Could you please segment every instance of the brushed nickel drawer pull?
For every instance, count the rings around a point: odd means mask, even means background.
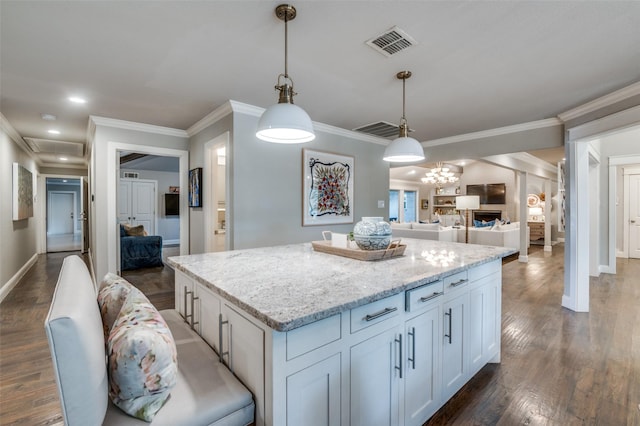
[[[366,321],[371,321],[375,319],[379,318],[393,312],[397,310],[397,307],[389,308],[388,307],[384,309],[383,310],[373,314],[367,314],[363,319]]]
[[[419,299],[420,302],[426,302],[430,300],[434,299],[444,294],[443,292],[435,292],[430,296],[426,296]]]
[[[467,282],[469,280],[467,279],[460,279],[459,281],[450,284],[451,287],[455,287],[463,284]]]

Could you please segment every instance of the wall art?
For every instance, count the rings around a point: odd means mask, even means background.
[[[33,182],[32,173],[24,167],[14,162],[13,165],[13,220],[16,221],[25,219],[29,217],[33,217]]]
[[[303,149],[303,205],[302,226],[353,223],[354,191],[354,157],[343,155],[307,149]]]
[[[188,197],[189,207],[202,207],[202,168],[195,168],[189,171],[189,192]]]

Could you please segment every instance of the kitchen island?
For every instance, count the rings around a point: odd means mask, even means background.
[[[197,332],[220,354],[223,360],[255,395],[257,425],[338,424],[384,424],[421,425],[487,362],[499,362],[501,310],[501,258],[513,253],[512,249],[424,240],[404,239],[407,247],[403,256],[375,262],[366,262],[314,251],[310,243],[168,258],[176,271],[176,307]]]

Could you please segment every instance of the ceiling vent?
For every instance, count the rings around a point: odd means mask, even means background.
[[[123,172],[123,178],[136,179],[140,178],[139,177],[139,173],[135,172]]]
[[[415,40],[405,32],[396,26],[395,26],[379,35],[367,41],[366,44],[386,57],[389,57],[417,44]]]
[[[83,143],[54,140],[49,140],[25,137],[25,140],[31,150],[35,153],[46,154],[65,155],[78,157],[82,157],[84,154],[84,145]]]
[[[394,138],[398,136],[399,132],[399,126],[395,124],[384,121],[377,122],[361,126],[353,129],[353,130],[377,136],[384,138]],[[409,133],[413,131],[413,129],[409,129]]]

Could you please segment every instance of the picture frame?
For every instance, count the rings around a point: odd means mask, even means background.
[[[172,193],[179,193],[180,191],[180,187],[178,186],[169,186],[169,192]]]
[[[32,174],[29,170],[18,163],[14,161],[13,165],[12,188],[13,203],[12,204],[12,220],[15,221],[26,219],[33,216],[33,178]]]
[[[421,209],[423,210],[427,210],[429,207],[428,199],[421,199]]]
[[[188,197],[189,207],[202,207],[202,168],[194,168],[189,171],[189,192]]]
[[[302,149],[302,184],[303,188],[302,203],[302,226],[309,226],[353,223],[355,161],[353,156],[339,154],[308,149]]]

